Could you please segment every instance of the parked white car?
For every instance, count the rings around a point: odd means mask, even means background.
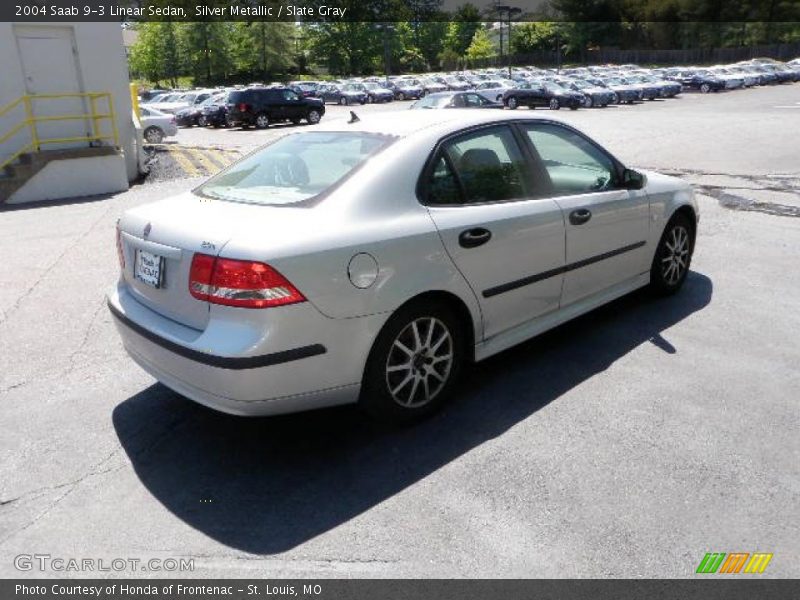
[[[140,119],[142,126],[144,139],[149,143],[161,143],[165,137],[177,136],[178,130],[175,116],[170,114],[163,113],[149,106],[140,106]]]
[[[191,106],[200,104],[214,94],[217,90],[194,90],[196,91],[172,94],[160,98],[155,102],[148,105],[158,110],[165,113],[174,114],[182,110]]]
[[[475,86],[475,91],[488,100],[492,102],[502,102],[504,93],[508,90],[514,88],[517,84],[513,81],[502,79],[498,80],[492,80],[484,81]]]
[[[392,421],[408,421],[431,413],[451,394],[462,369],[645,285],[662,294],[677,293],[686,279],[694,247],[698,209],[691,186],[677,178],[631,170],[599,145],[566,123],[510,111],[412,111],[330,123],[286,134],[226,169],[191,192],[127,211],[118,223],[119,280],[108,296],[108,304],[128,354],[159,381],[199,403],[237,415],[265,415],[356,402],[375,416]]]

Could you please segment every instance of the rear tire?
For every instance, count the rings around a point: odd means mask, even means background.
[[[701,93],[706,94],[710,92],[711,88],[709,84],[705,83],[704,83],[700,86],[699,90]]]
[[[549,108],[552,110],[559,110],[560,108],[560,104],[558,99],[556,98],[552,98],[549,103]]]
[[[465,350],[465,337],[462,324],[445,303],[436,301],[412,304],[399,310],[387,322],[378,336],[367,360],[359,403],[362,408],[377,420],[393,424],[409,423],[430,415],[444,404],[455,386],[464,360]]]
[[[143,136],[146,141],[151,144],[156,144],[162,142],[164,138],[164,134],[162,130],[155,126],[150,126],[144,131]]]
[[[342,96],[339,100],[339,104],[343,106],[347,106],[348,104],[348,100],[346,97]]]
[[[651,268],[650,288],[656,295],[670,295],[676,293],[683,285],[689,271],[694,247],[694,228],[689,218],[681,212],[674,215],[665,228],[656,251]]]
[[[261,129],[265,129],[269,127],[270,122],[269,118],[267,114],[262,112],[257,115],[255,119],[255,124],[256,128]]]
[[[511,96],[506,100],[506,104],[509,109],[514,110],[518,108],[518,102],[516,98],[517,97]]]
[[[321,114],[316,110],[310,110],[308,113],[306,118],[309,124],[318,124],[321,119]]]

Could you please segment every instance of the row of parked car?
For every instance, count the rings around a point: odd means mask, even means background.
[[[145,138],[151,142],[160,141],[174,126],[226,127],[235,126],[264,128],[275,122],[317,123],[325,113],[325,104],[349,105],[410,100],[414,109],[450,108],[494,108],[545,107],[555,110],[562,108],[577,109],[670,98],[688,90],[706,93],[799,81],[800,77],[800,58],[784,63],[768,59],[755,60],[711,67],[673,67],[649,69],[632,64],[570,68],[558,70],[533,67],[513,67],[510,72],[505,69],[489,69],[413,76],[367,77],[322,82],[308,81],[251,85],[244,88],[223,88],[146,94],[142,99],[142,108],[148,118],[166,120],[167,126],[163,128],[155,124],[145,128]]]

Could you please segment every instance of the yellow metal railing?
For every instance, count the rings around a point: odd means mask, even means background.
[[[39,151],[43,145],[79,142],[93,142],[112,141],[115,147],[119,147],[119,135],[113,105],[112,95],[108,92],[90,92],[86,93],[44,94],[25,95],[0,108],[0,117],[4,116],[20,105],[24,108],[25,117],[0,136],[0,146],[27,127],[30,137],[30,142],[22,146],[0,163],[0,170],[28,151]],[[33,102],[40,100],[56,100],[66,98],[81,98],[89,101],[89,113],[47,116],[35,116]],[[41,136],[37,128],[37,123],[46,122],[59,122],[81,120],[91,122],[91,135],[52,138]],[[110,133],[104,133],[102,123],[107,120],[111,123]],[[103,103],[105,101],[105,112],[99,112],[98,103]]]

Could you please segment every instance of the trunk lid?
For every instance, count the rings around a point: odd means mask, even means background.
[[[209,302],[195,299],[189,292],[189,274],[194,253],[201,253],[216,256],[231,237],[239,224],[251,222],[262,207],[209,200],[188,193],[126,211],[119,224],[125,263],[122,278],[135,298],[147,307],[172,320],[198,330],[204,329],[209,320]],[[158,286],[150,285],[135,275],[135,269],[141,273],[139,260],[150,261],[152,254],[160,263],[160,281]]]

